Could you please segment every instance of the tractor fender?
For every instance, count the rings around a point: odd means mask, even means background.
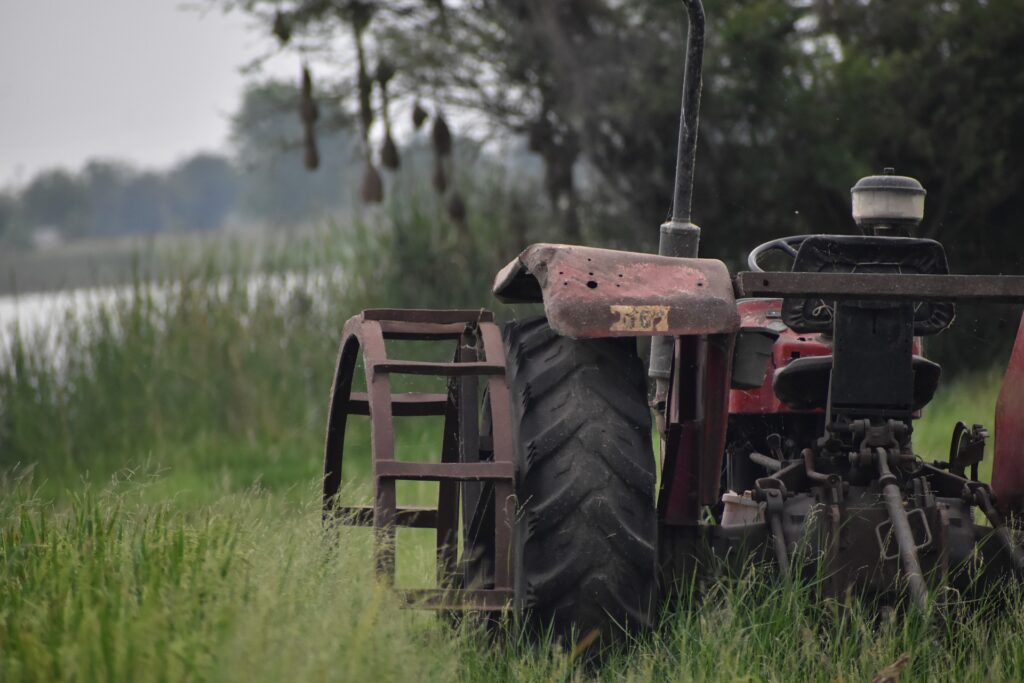
[[[732,334],[738,330],[740,322],[731,277],[722,261],[700,258],[679,258],[579,246],[541,243],[531,245],[497,274],[493,289],[497,298],[508,303],[542,303],[551,327],[561,335],[576,338],[627,336],[674,336]]]
[[[997,505],[1004,514],[1024,510],[1024,415],[1024,317],[1022,317],[996,405],[995,424],[995,443],[992,474],[992,489],[996,497]]]

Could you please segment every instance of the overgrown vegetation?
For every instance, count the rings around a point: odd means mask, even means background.
[[[1022,250],[991,248],[1019,243],[1016,219],[1021,213],[1022,149],[1022,79],[1016,60],[1024,31],[1024,0],[905,0],[897,4],[862,0],[743,0],[706,3],[708,29],[693,216],[703,229],[701,252],[737,267],[754,244],[789,234],[852,232],[848,191],[857,179],[888,166],[920,179],[929,192],[921,235],[944,242],[953,272],[1020,273]],[[684,4],[678,0],[466,0],[455,3],[414,0],[220,0],[221,5],[251,14],[286,48],[308,60],[321,110],[320,134],[329,130],[325,117],[343,115],[359,121],[367,165],[386,168],[391,131],[412,114],[430,112],[435,123],[444,114],[454,133],[493,139],[500,132],[523,139],[543,168],[543,195],[559,226],[547,238],[653,251],[659,223],[670,213],[685,38]],[[998,309],[964,309],[959,324],[937,339],[929,351],[947,367],[984,369],[993,356],[1005,357],[1018,316]],[[980,352],[962,353],[968,344]]]
[[[923,613],[881,622],[865,608],[815,602],[812,586],[781,587],[762,570],[702,588],[699,605],[668,615],[661,629],[595,666],[579,653],[522,642],[511,629],[495,642],[468,623],[456,627],[434,615],[401,609],[373,582],[366,529],[321,530],[318,504],[323,429],[337,341],[345,318],[367,305],[494,306],[487,291],[493,273],[523,238],[506,211],[483,210],[514,199],[483,187],[469,201],[468,238],[452,232],[443,206],[429,195],[294,244],[276,258],[211,252],[202,266],[183,266],[177,278],[137,282],[114,299],[76,312],[3,351],[0,372],[0,680],[583,680],[867,680],[895,662],[907,679],[1021,679],[1024,657],[1017,642],[1024,618],[1024,597],[1011,591],[1009,608],[1001,612],[984,605],[937,620]],[[962,378],[928,410],[916,437],[928,457],[943,457],[953,419],[990,423],[996,375]],[[425,585],[432,575],[431,533],[412,530],[398,560],[403,585]],[[438,426],[411,420],[398,434],[408,453],[436,453],[440,440]],[[349,497],[367,497],[365,462],[349,462]],[[428,503],[436,488],[415,484],[398,492],[406,501]],[[351,452],[368,451],[368,434],[360,422],[349,433]],[[269,275],[251,276],[257,265]]]
[[[364,216],[352,227],[330,227],[290,244],[276,254],[225,251],[238,245],[210,250],[198,264],[184,264],[175,278],[138,281],[112,296],[99,292],[96,301],[45,328],[16,335],[0,357],[0,467],[9,468],[19,463],[39,468],[37,478],[67,481],[86,471],[102,478],[122,468],[147,462],[250,485],[258,476],[284,486],[315,477],[336,350],[344,321],[362,308],[404,302],[407,306],[474,307],[493,305],[489,292],[492,275],[516,249],[517,229],[509,226],[509,218],[498,219],[483,209],[509,200],[499,186],[479,180],[479,194],[470,202],[465,233],[453,231],[441,204],[429,195]]]
[[[668,615],[661,629],[596,666],[569,651],[522,642],[509,629],[495,642],[466,622],[459,628],[434,615],[401,609],[372,581],[368,531],[346,528],[336,537],[321,530],[313,486],[302,486],[303,504],[283,504],[279,493],[255,489],[228,494],[192,512],[161,498],[146,481],[124,481],[78,491],[68,504],[56,508],[33,493],[28,483],[7,481],[0,504],[0,674],[4,680],[187,680],[244,681],[317,680],[558,681],[587,679],[641,681],[768,680],[865,681],[888,669],[894,680],[1020,680],[1024,673],[1024,654],[1018,642],[1024,623],[1024,598],[1016,588],[1007,588],[1008,607],[1000,611],[988,602],[946,612],[920,612],[880,619],[861,606],[815,602],[812,585],[780,588],[763,569],[707,588],[697,606]],[[433,558],[423,551],[413,559],[424,567]]]

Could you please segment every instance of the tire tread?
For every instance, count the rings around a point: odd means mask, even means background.
[[[505,330],[518,474],[517,495],[521,509],[517,533],[517,610],[539,632],[550,626],[555,635],[565,638],[598,630],[606,643],[630,631],[651,626],[656,592],[656,517],[654,507],[655,465],[651,441],[651,417],[647,406],[645,373],[632,339],[574,340],[557,335],[542,317],[509,323]]]

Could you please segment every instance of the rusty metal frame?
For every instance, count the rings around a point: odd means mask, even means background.
[[[877,273],[757,272],[741,272],[735,278],[736,297],[819,297],[833,300],[854,299],[936,301],[980,301],[996,303],[1024,303],[1024,276],[982,275],[881,274]]]
[[[503,343],[492,314],[485,310],[367,310],[345,322],[332,391],[325,446],[323,489],[324,522],[373,527],[375,574],[386,586],[395,587],[396,526],[437,529],[437,588],[399,591],[401,600],[420,607],[449,610],[504,611],[511,603],[514,585],[512,553],[515,516],[514,471],[510,412]],[[471,482],[492,482],[495,511],[494,588],[468,589],[461,587],[458,574],[459,502]],[[369,416],[371,424],[371,453],[374,499],[372,507],[343,506],[336,498],[341,488],[346,426],[349,415]],[[444,417],[444,438],[438,462],[411,462],[395,460],[394,417],[432,415]],[[416,340],[451,340],[457,344],[453,362],[435,363],[388,358],[384,344],[387,339]],[[439,481],[437,508],[397,507],[396,486],[398,480]],[[448,394],[392,393],[390,378],[395,374],[435,375],[449,378]],[[492,433],[486,443],[494,459],[481,462],[477,393],[481,376],[487,384]],[[352,393],[352,385],[359,355],[363,358],[367,393]]]

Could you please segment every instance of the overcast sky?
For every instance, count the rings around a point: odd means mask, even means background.
[[[56,165],[77,168],[89,157],[121,158],[144,166],[165,166],[195,151],[224,149],[229,116],[239,101],[245,78],[238,69],[272,45],[243,15],[183,8],[182,0],[0,0],[0,187],[23,183],[38,170]],[[276,75],[298,75],[297,57],[278,57],[270,66]]]

